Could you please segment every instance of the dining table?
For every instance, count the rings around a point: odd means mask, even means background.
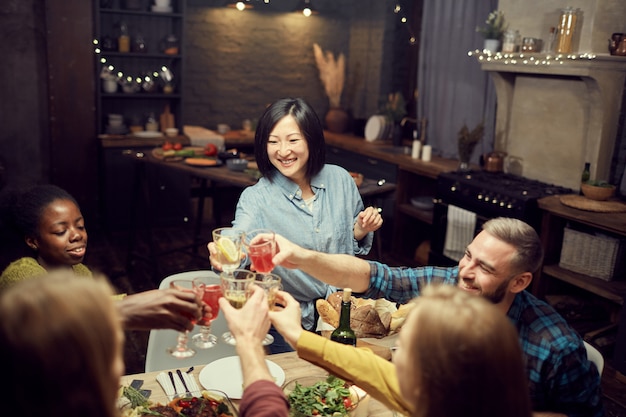
[[[303,359],[299,358],[296,352],[284,353],[269,355],[265,358],[269,361],[277,365],[284,371],[286,383],[296,378],[313,375],[319,375],[326,372],[323,369]],[[166,398],[166,393],[157,381],[157,375],[164,371],[155,371],[153,372],[125,375],[121,379],[121,386],[130,386],[134,380],[142,381],[141,390],[151,390],[150,398]],[[382,403],[368,395],[366,400],[357,407],[359,417],[391,417],[395,416],[394,412]],[[197,382],[201,381],[199,376],[206,365],[194,366],[189,373]],[[241,400],[232,398],[232,402],[237,409]],[[190,368],[182,367],[178,369],[182,372],[188,372]],[[210,387],[219,390],[220,386]],[[171,371],[176,374],[177,369],[173,369]],[[202,388],[206,388],[199,383],[197,384]],[[224,375],[225,379],[229,375]]]

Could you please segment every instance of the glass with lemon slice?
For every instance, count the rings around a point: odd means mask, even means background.
[[[217,250],[217,260],[222,266],[222,270],[228,274],[232,274],[232,272],[240,266],[242,254],[242,243],[243,231],[229,227],[214,229],[212,234]]]

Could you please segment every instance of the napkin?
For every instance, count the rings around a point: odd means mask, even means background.
[[[448,205],[447,220],[447,226],[444,247],[444,255],[456,261],[460,260],[463,256],[466,248],[473,238],[476,225],[476,213],[452,205]]]
[[[177,392],[175,387],[174,387],[170,378],[165,372],[162,372],[157,375],[157,380],[163,389],[167,396],[169,401],[173,400],[177,396]]]
[[[170,401],[176,397],[186,395],[186,390],[181,380],[176,371],[170,371],[173,377],[170,377],[167,372],[162,372],[157,375],[157,380],[163,389]],[[201,390],[193,375],[183,371],[181,373],[190,392],[194,396],[201,396]],[[172,378],[174,382],[174,386],[172,383]]]

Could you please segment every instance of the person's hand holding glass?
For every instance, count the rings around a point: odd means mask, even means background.
[[[276,252],[276,244],[274,232],[268,229],[256,229],[249,232],[246,232],[243,237],[243,244],[246,252],[251,262],[253,269],[261,273],[268,273],[272,271],[275,265],[273,264],[272,260]]]
[[[183,332],[179,332],[176,346],[168,348],[167,352],[174,357],[179,358],[189,358],[195,355],[197,353],[187,345],[188,341],[188,330]],[[192,292],[200,297],[193,284],[192,280],[179,279],[181,280],[175,280],[170,283],[170,287],[181,291]],[[192,323],[196,324],[196,317],[181,312],[185,317],[189,319]]]
[[[223,297],[236,309],[240,309],[246,302],[250,294],[250,286],[254,281],[254,274],[250,271],[243,269],[236,269],[230,273],[223,272],[220,276],[222,292]],[[231,332],[226,332],[222,335],[222,339],[228,344],[235,345],[236,341]]]
[[[202,349],[210,348],[216,345],[217,339],[215,335],[211,334],[211,322],[216,319],[219,313],[219,305],[218,301],[222,294],[221,284],[217,283],[215,279],[206,277],[201,277],[193,279],[193,286],[202,297],[202,301],[207,305],[204,310],[204,315],[197,323],[200,327],[200,332],[191,338],[195,346]]]
[[[256,272],[258,273],[254,273],[254,284],[262,288],[266,294],[268,303],[269,312],[273,310],[275,303],[277,292],[282,289],[281,278],[275,274]],[[268,333],[262,342],[263,347],[274,342],[274,337]]]

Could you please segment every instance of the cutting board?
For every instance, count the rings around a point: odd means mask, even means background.
[[[160,123],[161,131],[164,132],[168,128],[174,128],[175,126],[174,114],[171,113],[169,105],[166,105],[164,111],[160,116]]]

